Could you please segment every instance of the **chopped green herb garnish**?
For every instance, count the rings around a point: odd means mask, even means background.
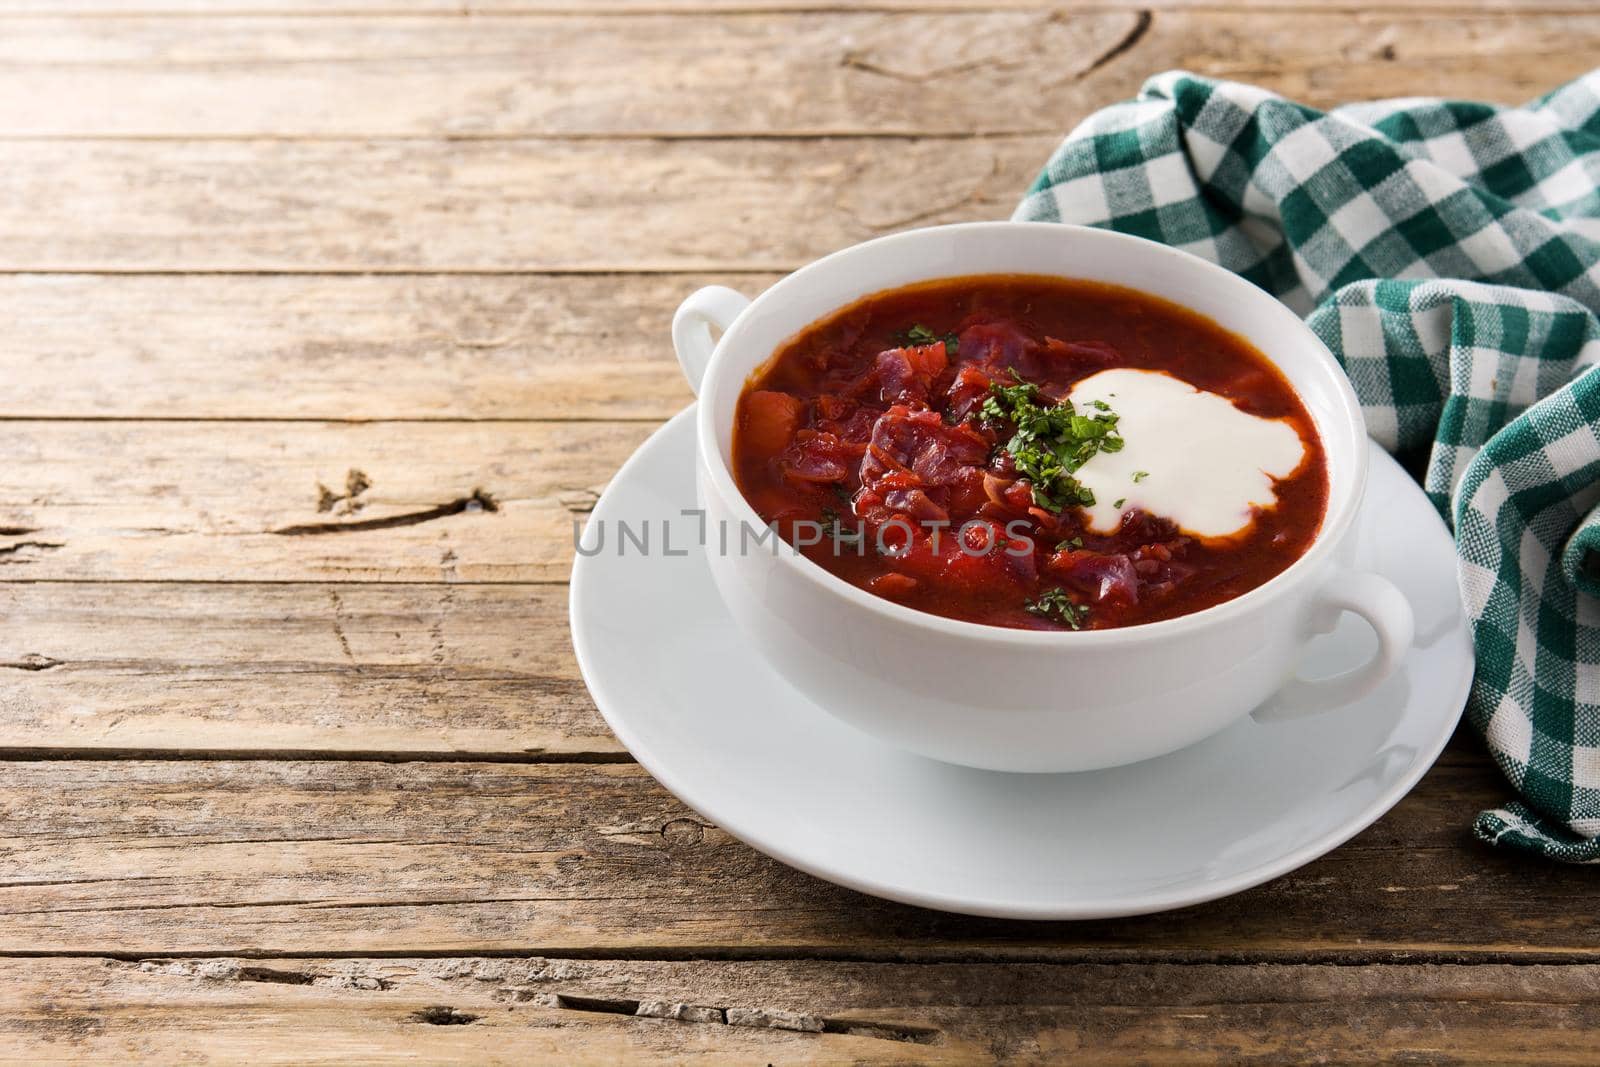
[[[1063,551],[1073,548],[1082,548],[1084,543],[1080,535],[1072,538],[1058,542],[1056,546],[1056,551]]]
[[[1149,472],[1141,470],[1133,472],[1132,479],[1136,484],[1140,482],[1145,478],[1149,476]]]
[[[863,533],[860,529],[850,530],[844,526],[840,516],[832,507],[824,506],[821,510],[821,519],[827,536],[837,544],[854,544],[863,537]]]
[[[1126,497],[1120,498],[1114,502],[1113,507],[1120,509],[1126,501]]]
[[[1095,415],[1078,415],[1070,401],[1055,403],[1043,396],[1037,386],[1025,381],[1013,370],[1014,385],[993,384],[979,412],[986,421],[1011,423],[1015,433],[1003,449],[1010,454],[1017,470],[1030,480],[1035,505],[1057,512],[1069,505],[1092,506],[1096,498],[1073,474],[1098,452],[1118,452],[1125,444],[1117,429],[1118,416],[1102,404]]]
[[[926,327],[917,323],[904,333],[903,337],[906,343],[918,346],[924,346],[933,344],[942,340],[945,346],[947,355],[952,356],[958,352],[959,342],[957,335],[953,333],[948,334],[941,338]]]
[[[1085,606],[1075,603],[1063,589],[1058,587],[1042,593],[1037,599],[1025,601],[1024,607],[1026,611],[1044,618],[1056,619],[1076,630],[1080,629],[1090,610]]]

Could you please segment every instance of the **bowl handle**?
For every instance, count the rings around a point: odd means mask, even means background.
[[[1352,612],[1364,618],[1376,633],[1380,644],[1376,655],[1363,665],[1325,679],[1311,680],[1294,677],[1252,714],[1260,722],[1295,720],[1343,706],[1368,694],[1397,668],[1413,642],[1415,624],[1411,604],[1393,583],[1376,573],[1342,570],[1322,588],[1310,619],[1312,634],[1329,633],[1343,612]]]
[[[715,347],[711,334],[711,326],[724,333],[750,303],[749,299],[733,289],[721,286],[710,286],[699,289],[682,302],[673,317],[672,336],[678,360],[692,390],[697,394]]]

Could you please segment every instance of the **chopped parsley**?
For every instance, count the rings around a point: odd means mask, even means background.
[[[947,356],[954,356],[959,350],[959,340],[955,333],[948,334],[941,338],[923,325],[917,323],[904,333],[903,337],[906,343],[920,347],[933,344],[943,340]]]
[[[1145,478],[1149,476],[1149,472],[1141,470],[1133,472],[1132,479],[1136,484],[1140,482]]]
[[[1091,403],[1097,414],[1079,415],[1069,400],[1057,404],[1044,397],[1036,385],[1026,382],[1013,370],[1016,385],[1004,386],[994,382],[979,412],[986,421],[1011,423],[1015,432],[1003,449],[1010,454],[1018,471],[1030,480],[1035,505],[1056,512],[1069,505],[1092,506],[1095,502],[1094,494],[1074,477],[1076,471],[1098,452],[1118,452],[1125,444],[1117,429],[1118,416],[1102,402]]]
[[[1080,629],[1089,612],[1088,607],[1074,603],[1063,589],[1057,587],[1040,594],[1038,598],[1025,601],[1024,606],[1026,611],[1041,617],[1061,622],[1076,630]]]
[[[1113,507],[1120,509],[1126,501],[1127,497],[1123,497],[1114,502]]]
[[[1081,536],[1074,536],[1072,539],[1059,541],[1055,547],[1057,551],[1063,551],[1074,548],[1081,548],[1085,545]]]
[[[826,535],[836,544],[856,544],[863,536],[863,532],[859,529],[850,530],[845,527],[837,511],[830,507],[821,508],[821,517]]]

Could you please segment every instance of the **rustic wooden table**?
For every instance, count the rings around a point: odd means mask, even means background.
[[[1171,66],[1255,81],[1318,105],[1377,95],[1448,94],[1511,102],[1533,96],[1600,59],[1600,15],[1587,0],[1488,0],[1471,12],[1418,0],[1343,0],[1334,12],[1297,0],[1052,9],[1045,1],[882,0],[859,12],[819,0],[345,0],[333,14],[316,0],[0,0],[0,318],[6,349],[0,417],[0,1055],[8,1059],[610,1061],[627,1054],[760,1062],[1319,1058],[1560,1060],[1593,1055],[1600,989],[1595,876],[1512,858],[1471,843],[1470,816],[1508,793],[1473,737],[1462,735],[1412,796],[1353,843],[1277,882],[1216,904],[1148,918],[1064,925],[973,920],[884,903],[797,874],[745,847],[676,802],[628,759],[596,714],[572,661],[565,612],[572,523],[650,430],[689,401],[665,338],[670,309],[692,287],[718,279],[752,291],[819,253],[911,224],[1004,217],[1065,128]]]

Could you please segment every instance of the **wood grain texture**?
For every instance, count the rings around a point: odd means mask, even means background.
[[[845,244],[921,223],[1004,217],[1065,129],[1165,67],[1254,81],[1311,103],[1434,92],[1515,103],[1589,67],[1600,41],[1600,14],[1567,0],[1160,0],[1152,4],[929,0],[598,0],[0,0],[1,320],[8,342],[0,440],[0,1061],[429,1062],[857,1062],[1572,1061],[1591,1056],[1600,986],[1592,875],[1486,850],[1467,835],[1470,814],[1510,795],[1473,738],[1458,739],[1410,798],[1348,845],[1293,874],[1226,901],[1146,918],[1068,925],[973,920],[878,901],[807,877],[752,851],[668,795],[619,750],[576,675],[564,618],[572,523],[646,433],[688,400],[665,338],[670,309],[695,285],[722,281],[755,292],[782,272]]]
[[[94,578],[152,580],[564,581],[570,572],[575,532],[609,478],[655,427],[647,423],[381,423],[377,424],[0,421],[0,450],[10,461],[0,468],[0,579]]]
[[[507,757],[623,752],[595,710],[571,656],[565,586],[90,584],[0,584],[0,750],[225,752]]]
[[[7,338],[5,390],[0,390],[0,417],[53,418],[110,417],[228,419],[665,419],[692,401],[667,337],[672,311],[678,302],[702,284],[731,284],[754,296],[777,277],[757,275],[442,276],[0,275],[0,332]],[[243,429],[217,427],[218,434],[243,435]]]
[[[314,0],[0,0],[0,15],[31,16],[69,14],[79,17],[117,17],[131,15],[189,16],[199,20],[225,15],[314,14],[326,17],[352,14],[396,16],[426,14],[465,17],[519,15],[542,18],[554,14],[596,14],[646,15],[660,13],[737,15],[782,12],[839,12],[839,0],[340,0],[332,5]],[[1410,11],[1464,13],[1590,13],[1593,8],[1582,0],[975,0],[867,0],[852,9],[889,12],[1058,9],[1076,13],[1136,10],[1220,9],[1282,16],[1318,12]]]
[[[1385,10],[1364,14],[1304,14],[1292,19],[1213,11],[1128,11],[828,12],[782,14],[414,18],[31,19],[15,21],[0,38],[0,136],[249,137],[777,136],[793,135],[1062,133],[1094,108],[1133,95],[1146,75],[1173,68],[1253,81],[1321,108],[1374,94],[1441,95],[1520,102],[1590,68],[1600,44],[1600,15],[1523,15],[1449,19]]]
[[[5,148],[10,166],[0,172],[0,225],[10,238],[0,249],[0,271],[538,271],[785,270],[859,240],[916,225],[1006,217],[1058,139],[1048,136],[922,140],[367,142],[178,141],[174,142],[12,141]]]
[[[11,141],[0,187],[0,220],[11,239],[0,253],[0,270],[229,271],[784,270],[848,243],[918,224],[1005,216],[1065,128],[1091,106],[1127,95],[1132,83],[1070,101],[1049,104],[1038,134],[936,138],[639,141],[635,140],[360,141]],[[1300,21],[1291,35],[1323,66],[1299,66],[1258,42],[1252,22],[1207,22],[1172,24],[1170,65],[1186,65],[1190,49],[1222,57],[1215,72],[1263,82],[1300,98],[1344,98],[1381,83],[1391,92],[1448,90],[1441,53],[1451,53],[1477,95],[1524,97],[1588,66],[1600,35],[1600,19],[1517,19],[1407,33],[1337,18],[1310,34]],[[1379,64],[1413,70],[1418,80],[1378,79],[1347,54],[1329,63],[1327,40],[1348,33],[1351,50],[1376,49]],[[733,106],[794,110],[782,101],[761,105],[746,74],[725,79]],[[111,87],[107,102],[85,104],[87,115],[136,114],[133,90]],[[898,87],[921,76],[864,60],[843,68]],[[1501,46],[1530,59],[1493,65],[1510,81],[1484,84],[1485,58]],[[1423,51],[1411,68],[1382,57],[1399,50],[1391,36]],[[1008,67],[1005,78],[1034,100],[1038,79]],[[241,100],[294,99],[262,85],[239,90]],[[343,97],[336,83],[313,79],[312,101]],[[576,128],[614,129],[632,120],[578,119]],[[891,19],[876,23],[875,38],[902,45]],[[188,38],[186,21],[155,20],[163,31]],[[841,101],[849,93],[799,91],[797,98]],[[765,112],[726,129],[771,128]],[[864,113],[901,114],[903,106],[865,102]],[[11,113],[60,113],[19,100]],[[0,80],[0,89],[34,85],[32,75]],[[369,90],[400,107],[407,94]],[[147,111],[171,116],[170,101],[155,101]],[[345,112],[306,103],[307,116]],[[194,77],[208,76],[218,62],[199,61]],[[678,71],[690,58],[682,55],[661,68]],[[929,114],[949,110],[934,92]],[[155,82],[128,60],[141,85]],[[77,90],[48,94],[70,100],[85,96]],[[830,125],[806,118],[796,128]],[[823,66],[838,77],[837,56]],[[982,100],[1002,99],[980,85]],[[295,64],[276,64],[295,78]]]
[[[53,960],[0,961],[0,1057],[10,1062],[135,1056],[188,1062],[323,1063],[524,1063],[552,1058],[567,1063],[659,1062],[904,1063],[1124,1063],[1133,1058],[1175,1063],[1299,1062],[1331,1055],[1340,1062],[1576,1062],[1592,1054],[1592,1031],[1600,1022],[1600,966],[1278,966],[883,964],[806,961],[717,962],[606,961],[536,958]]]
[[[1064,114],[1081,110],[1086,94],[1078,83],[1101,59],[1142,31],[1142,16],[1128,10],[1059,17],[1043,12],[770,15],[755,17],[648,15],[639,17],[278,19],[25,20],[0,39],[0,134],[176,136],[450,136],[854,133],[1057,132]]]
[[[739,844],[685,808],[633,765],[218,761],[14,761],[0,781],[0,952],[241,953],[503,952],[841,956],[858,958],[1206,961],[1301,959],[1367,964],[1433,952],[1536,960],[1593,956],[1592,880],[1582,868],[1560,868],[1470,845],[1466,825],[1471,813],[1506,796],[1500,776],[1481,758],[1445,761],[1393,812],[1349,844],[1290,875],[1221,902],[1150,917],[1085,923],[1033,923],[970,919],[874,900],[802,875]]]

